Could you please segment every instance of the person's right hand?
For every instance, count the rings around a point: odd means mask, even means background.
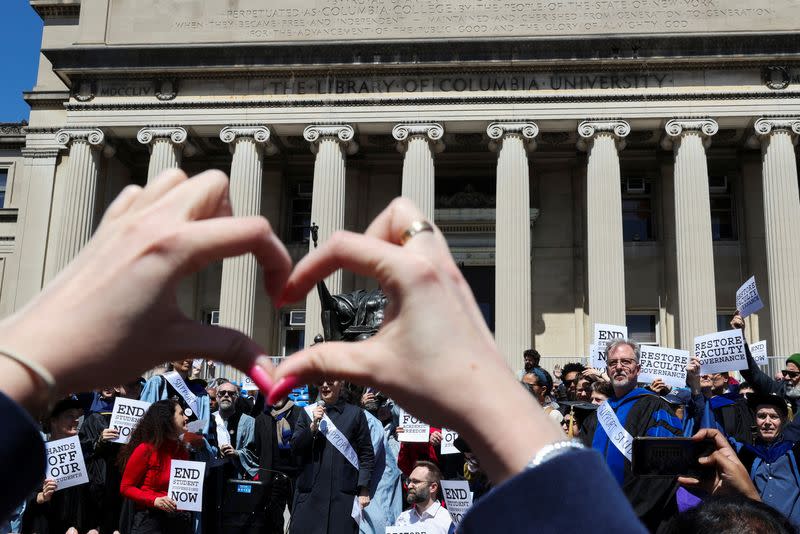
[[[661,378],[655,378],[649,386],[649,389],[658,395],[665,395],[669,393],[670,388],[665,384]]]
[[[523,469],[543,446],[566,438],[564,434],[552,424],[530,394],[518,384],[498,349],[466,281],[451,256],[445,238],[438,230],[419,232],[404,245],[400,245],[401,238],[414,222],[424,221],[424,217],[408,199],[396,199],[373,221],[364,234],[338,231],[299,262],[288,281],[282,302],[303,300],[318,281],[340,268],[377,279],[388,299],[381,330],[370,339],[356,343],[328,342],[315,345],[293,355],[278,366],[275,372],[276,383],[268,399],[271,404],[297,384],[317,381],[324,377],[337,377],[383,391],[406,409],[437,427],[453,428],[468,441],[495,482],[499,482]],[[498,421],[509,421],[508,405],[529,416],[514,422],[515,431],[498,441],[496,434]],[[498,394],[503,394],[503,402],[498,402]]]
[[[404,432],[404,427],[402,426],[397,426],[395,429],[395,434],[400,434]]]
[[[721,432],[715,429],[702,429],[691,438],[695,441],[701,441],[707,439],[713,439],[717,450],[709,456],[699,458],[699,464],[705,466],[711,466],[715,469],[713,475],[706,479],[700,479],[682,476],[677,479],[678,483],[688,488],[699,488],[711,495],[727,495],[740,494],[748,498],[759,501],[761,498],[751,479],[747,470],[741,462],[734,450]]]
[[[260,387],[269,390],[271,363],[265,351],[247,336],[236,330],[203,324],[182,314],[176,296],[179,280],[221,259],[252,253],[264,270],[266,293],[275,301],[282,291],[291,268],[291,258],[264,217],[232,217],[228,178],[221,171],[208,171],[189,179],[179,168],[165,171],[143,189],[133,185],[126,187],[108,209],[92,238],[74,259],[25,308],[0,322],[2,346],[42,365],[56,377],[60,393],[90,390],[100,384],[121,383],[160,363],[198,354],[223,361],[249,373]],[[43,386],[32,379],[26,369],[7,358],[1,358],[0,371],[6,379],[1,387],[10,397],[31,407],[32,398]]]
[[[441,443],[442,439],[442,435],[440,431],[435,431],[430,434],[429,439],[430,444],[434,446],[434,447],[438,447]]]
[[[324,416],[326,412],[325,411],[324,407],[320,405],[317,405],[313,408],[312,413],[314,422],[317,422],[321,420]]]
[[[738,329],[742,330],[743,335],[745,331],[745,324],[744,320],[740,314],[741,313],[737,310],[730,322],[731,329]]]
[[[57,482],[52,479],[46,479],[43,485],[42,491],[40,492],[42,497],[41,499],[42,503],[49,502],[57,489]]]
[[[164,497],[159,497],[154,500],[154,507],[160,510],[170,513],[177,511],[177,505],[175,501],[166,496],[162,496]]]
[[[369,402],[374,400],[375,396],[373,392],[369,391],[365,391],[362,395],[360,404],[362,408]]]
[[[693,395],[699,394],[701,389],[700,380],[700,375],[699,373],[701,364],[699,358],[692,356],[686,368],[686,384],[691,390]]]
[[[100,438],[103,441],[108,442],[113,441],[119,438],[119,430],[107,428],[102,431]]]

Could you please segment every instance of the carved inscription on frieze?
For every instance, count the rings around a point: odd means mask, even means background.
[[[790,31],[800,29],[800,2],[795,0],[598,0],[533,1],[529,0],[147,0],[110,0],[107,35],[109,44],[200,43],[221,42],[272,42],[433,39],[508,37],[580,36],[624,34],[664,34]]]

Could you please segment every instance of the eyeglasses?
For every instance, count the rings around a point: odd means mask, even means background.
[[[413,479],[409,478],[406,483],[410,486],[414,485],[415,486],[421,485],[424,484],[428,484],[431,482],[424,480]]]
[[[238,393],[234,391],[218,390],[217,394],[217,398],[225,397],[227,396],[232,397],[232,398],[237,396],[239,394]]]
[[[629,368],[634,366],[638,362],[634,359],[617,359],[613,360],[609,359],[607,362],[607,368],[614,368],[618,366],[620,367]]]
[[[784,377],[795,378],[799,376],[800,376],[800,371],[791,371],[787,369],[786,369],[781,371],[781,372]]]

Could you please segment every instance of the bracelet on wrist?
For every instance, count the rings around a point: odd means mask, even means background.
[[[537,467],[563,454],[576,449],[584,449],[585,447],[581,442],[572,440],[565,440],[551,443],[540,449],[526,467],[528,469]]]

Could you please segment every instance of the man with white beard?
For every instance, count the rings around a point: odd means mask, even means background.
[[[651,391],[638,387],[640,350],[636,342],[619,338],[606,347],[607,373],[611,380],[614,395],[605,401],[585,421],[583,427],[583,441],[603,455],[610,470],[622,488],[640,520],[652,531],[656,531],[661,523],[670,519],[678,511],[675,499],[675,480],[667,478],[650,478],[635,476],[631,468],[631,449],[633,437],[674,437],[682,435],[682,423],[665,400]]]

